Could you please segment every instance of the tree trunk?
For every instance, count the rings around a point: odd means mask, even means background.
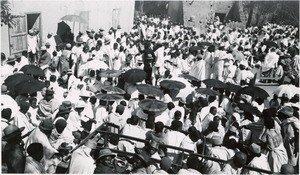
[[[249,9],[250,7],[250,10],[248,16],[247,23],[246,24],[246,28],[250,27],[251,25],[252,18],[253,14],[254,7],[254,3],[252,0],[250,3]]]

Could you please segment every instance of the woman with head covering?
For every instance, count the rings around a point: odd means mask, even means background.
[[[33,143],[29,145],[27,149],[28,156],[26,158],[25,170],[24,173],[31,174],[42,174],[46,173],[45,169],[41,162],[41,161],[43,157],[43,148],[42,144],[38,143]]]

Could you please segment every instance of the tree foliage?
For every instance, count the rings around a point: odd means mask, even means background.
[[[14,18],[19,17],[16,15],[11,14],[10,2],[9,4],[8,0],[1,0],[1,26],[6,25],[10,28],[14,27],[16,25],[16,21],[15,23]]]

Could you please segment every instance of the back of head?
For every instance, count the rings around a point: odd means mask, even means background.
[[[247,155],[245,153],[241,152],[238,152],[234,155],[233,160],[234,164],[239,168],[240,168],[244,165],[246,164],[247,160]]]
[[[164,127],[164,124],[161,122],[156,122],[155,125],[155,132],[159,133],[163,131]]]
[[[40,161],[43,157],[43,145],[40,143],[33,143],[29,145],[27,149],[27,151],[28,155],[35,159],[35,160]]]
[[[280,173],[283,174],[295,174],[296,173],[294,167],[292,165],[288,164],[285,164],[281,166]]]
[[[187,167],[193,169],[197,170],[198,168],[198,166],[200,162],[197,156],[193,155],[190,155],[187,160],[187,164],[186,162]]]
[[[12,110],[10,108],[6,108],[2,110],[1,113],[1,117],[7,120],[8,120],[11,118]]]

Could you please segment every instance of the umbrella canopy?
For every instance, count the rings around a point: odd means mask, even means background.
[[[279,34],[283,34],[285,31],[282,29],[276,29],[275,32]]]
[[[138,91],[142,94],[150,96],[157,96],[159,97],[163,96],[163,92],[158,88],[154,86],[147,84],[140,84],[136,86]]]
[[[100,73],[100,76],[103,77],[111,78],[114,77],[118,77],[121,73],[121,71],[117,70],[107,70],[105,71]]]
[[[144,110],[145,110],[153,112],[159,112],[163,111],[167,109],[167,105],[163,102],[158,100],[152,99],[146,99],[141,101],[137,104]]]
[[[200,44],[199,42],[200,46],[211,46],[213,44],[209,42],[200,42]]]
[[[33,78],[33,77],[26,74],[20,73],[16,73],[18,74],[14,74],[9,76],[4,80],[5,84],[6,85],[8,89],[14,89],[14,86],[23,81],[30,80],[34,79]]]
[[[105,86],[101,87],[103,88],[100,88],[108,92],[118,94],[125,94],[126,92],[120,88],[109,85]]]
[[[33,93],[39,91],[40,91],[45,87],[45,83],[41,81],[33,79],[28,79],[30,80],[26,80],[19,82],[21,83],[16,84],[14,88],[15,92],[20,93],[18,94],[27,93]]]
[[[199,79],[191,75],[187,74],[180,74],[179,77],[186,78],[184,79],[195,81],[201,81]]]
[[[98,60],[91,60],[93,61],[89,61],[85,64],[84,65],[85,68],[88,69],[98,70],[99,69],[105,69],[105,70],[109,68],[107,64],[105,62]]]
[[[25,73],[24,74],[37,76],[41,77],[45,77],[43,76],[45,75],[43,70],[39,67],[34,65],[26,65],[24,66],[19,70]]]
[[[214,96],[220,95],[220,93],[216,91],[212,90],[208,88],[198,88],[197,87],[196,92],[207,95]]]
[[[261,113],[258,109],[257,107],[253,107],[251,104],[247,103],[238,103],[237,105],[240,109],[246,111],[244,112],[248,112],[255,115],[261,115]]]
[[[160,82],[160,85],[165,88],[169,89],[178,90],[185,88],[187,86],[183,83],[178,81],[172,80],[164,80]]]
[[[133,69],[126,71],[123,75],[123,77],[126,82],[133,83],[139,82],[143,81],[146,77],[146,72],[144,70],[138,69]]]
[[[199,46],[192,46],[191,48],[190,46],[190,51],[197,51],[203,49]]]
[[[87,21],[86,21],[81,17],[77,15],[66,15],[59,20],[61,20],[73,22],[83,23],[87,24]]]
[[[203,80],[203,83],[207,84],[206,85],[206,86],[220,88],[226,88],[227,86],[225,83],[219,80],[213,79],[205,79],[207,80]]]
[[[239,91],[241,88],[242,90],[242,87],[238,85],[233,84],[228,82],[229,83],[225,83],[227,84],[226,90],[231,92],[235,92],[235,93]]]
[[[261,44],[264,45],[265,45],[269,47],[274,47],[278,48],[278,45],[273,41],[267,41]]]
[[[70,27],[66,22],[62,21],[58,23],[57,30],[56,34],[60,36],[61,36],[67,31],[71,31],[71,28]]]
[[[245,87],[239,90],[239,93],[244,94],[246,94],[252,96],[253,100],[254,99],[258,97],[264,99],[268,98],[269,96],[269,95],[264,89],[257,87],[253,87],[247,86],[249,87]]]
[[[287,94],[288,98],[290,99],[295,95],[300,93],[300,89],[293,85],[287,84],[283,84],[285,85],[281,85],[272,93],[275,94],[279,97],[283,97],[282,96],[284,93]]]
[[[96,98],[103,100],[110,101],[114,101],[118,100],[123,99],[123,96],[114,94],[96,94]]]

